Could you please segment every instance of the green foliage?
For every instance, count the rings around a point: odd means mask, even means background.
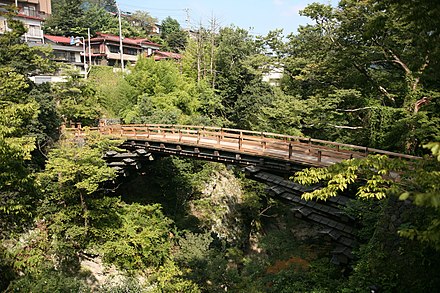
[[[47,52],[36,47],[31,48],[21,40],[21,36],[25,31],[23,23],[17,20],[12,19],[12,13],[5,15],[8,21],[8,26],[11,30],[0,35],[0,162],[0,233],[3,237],[9,232],[27,221],[33,209],[32,204],[35,199],[32,184],[32,180],[29,176],[29,163],[32,157],[32,152],[35,148],[36,137],[38,132],[33,128],[41,126],[37,121],[40,114],[40,106],[32,91],[33,87],[27,76],[48,70],[51,64],[49,60],[45,58]],[[42,112],[46,108],[41,107]]]
[[[83,126],[92,126],[101,116],[102,111],[98,101],[98,97],[92,83],[83,79],[76,75],[71,75],[67,82],[53,85],[53,92],[58,108],[59,113],[65,122],[81,122]]]
[[[131,292],[135,293],[148,292],[148,290],[143,289],[138,279],[134,277],[126,277],[121,280],[122,281],[117,282],[119,281],[114,282],[113,280],[108,281],[102,285],[100,286],[99,290],[95,290],[98,292],[103,293],[122,293]]]
[[[137,10],[129,15],[128,17],[128,21],[134,26],[140,30],[142,34],[146,36],[150,36],[153,31],[153,29],[158,21],[157,18],[152,17],[149,13],[145,11],[141,11]]]
[[[385,156],[376,155],[360,160],[354,159],[333,165],[325,169],[317,169],[313,168],[297,173],[295,179],[298,183],[308,185],[323,181],[327,183],[324,187],[303,195],[304,199],[318,199],[325,200],[345,190],[355,183],[362,183],[358,187],[356,195],[360,198],[369,198],[382,199],[388,196],[399,195],[401,200],[410,199],[416,206],[425,207],[430,223],[421,227],[404,228],[399,233],[403,236],[425,242],[436,249],[440,249],[439,216],[440,206],[439,201],[440,164],[438,160],[438,143],[431,143],[425,146],[431,149],[437,160],[427,158],[410,162],[394,159],[390,159]]]
[[[11,68],[8,70],[16,74],[29,75],[34,75],[40,73],[48,72],[54,69],[53,63],[49,59],[51,49],[39,47],[31,47],[24,43],[21,37],[26,31],[23,23],[19,20],[13,19],[14,13],[12,12],[8,12],[5,14],[1,13],[2,16],[7,18],[8,26],[9,30],[3,33],[0,37],[0,52],[1,68]]]
[[[124,205],[123,210],[120,212],[122,224],[120,228],[113,232],[113,239],[109,239],[103,244],[102,249],[105,261],[117,265],[120,269],[131,271],[135,270],[142,271],[150,267],[158,267],[164,264],[169,257],[171,246],[171,242],[169,237],[171,220],[164,217],[158,205],[144,206],[138,204]]]
[[[117,11],[115,1],[63,0],[53,1],[52,12],[51,16],[46,21],[44,31],[50,34],[66,36],[87,36],[87,29],[90,28],[92,36],[98,32],[107,33],[119,35],[119,28],[118,19],[115,15]],[[122,18],[122,32],[125,37],[145,37],[147,36],[143,28],[132,25],[129,19]],[[115,13],[110,15],[109,11]]]
[[[306,7],[300,14],[310,17],[316,24],[300,27],[298,34],[289,36],[287,45],[277,50],[278,55],[285,54],[282,61],[285,66],[285,74],[282,85],[283,90],[290,95],[302,97],[307,103],[317,99],[318,103],[308,105],[309,109],[317,109],[315,113],[308,115],[308,121],[302,125],[301,132],[310,136],[408,152],[421,153],[417,145],[436,139],[437,134],[438,115],[430,105],[438,96],[438,87],[434,81],[438,78],[434,73],[438,67],[438,63],[429,61],[437,58],[439,51],[430,47],[438,40],[436,21],[431,18],[423,24],[419,21],[437,10],[439,4],[422,1],[418,7],[410,10],[407,2],[373,1],[343,1],[335,8],[328,5],[314,3]],[[321,104],[330,106],[320,108]]]
[[[134,87],[128,83],[126,78],[119,72],[113,72],[113,68],[106,66],[93,66],[88,78],[92,82],[95,92],[95,96],[101,107],[104,115],[108,117],[122,117],[123,111],[133,108],[137,101]]]
[[[307,116],[308,109],[301,100],[296,97],[287,95],[278,90],[275,90],[273,98],[271,102],[261,108],[259,115],[261,127],[263,130],[273,132],[278,132],[290,135],[301,135],[300,129],[302,128],[302,119]]]
[[[210,234],[206,232],[202,233],[194,234],[196,233],[187,232],[184,237],[180,238],[178,243],[179,247],[179,251],[175,256],[176,260],[182,264],[191,265],[197,265],[197,263],[202,261],[208,256],[209,250],[210,245],[213,240]]]
[[[13,264],[15,271],[19,272],[22,274],[28,274],[37,275],[45,271],[53,268],[53,264],[49,259],[48,254],[50,247],[47,231],[43,229],[38,228],[28,232],[28,233],[22,236],[19,240],[14,243],[5,243],[8,249],[4,249],[11,255],[9,257],[15,260]]]
[[[92,208],[100,208],[100,212],[106,211],[108,215],[112,214],[104,200],[102,204],[94,204],[94,198],[98,193],[98,188],[105,182],[115,178],[115,171],[107,166],[101,155],[107,144],[99,141],[93,141],[92,135],[88,144],[84,145],[80,142],[68,141],[63,142],[58,149],[52,150],[49,154],[45,171],[38,175],[38,183],[41,193],[45,195],[40,213],[45,214],[50,218],[49,229],[59,237],[78,246],[84,247],[90,241],[95,239],[94,227],[99,224],[93,213],[100,213]]]
[[[308,185],[315,184],[324,181],[327,183],[323,188],[317,189],[312,192],[303,194],[303,198],[308,200],[316,198],[322,200],[326,200],[330,197],[336,196],[340,192],[344,191],[352,184],[360,180],[364,181],[364,185],[359,187],[356,195],[361,198],[374,198],[381,199],[385,197],[388,190],[396,179],[393,172],[400,172],[407,169],[408,165],[403,162],[395,160],[391,160],[387,157],[383,155],[370,156],[365,159],[353,159],[344,161],[338,164],[332,165],[327,168],[312,168],[296,173],[294,180],[301,184]]]
[[[104,8],[105,10],[110,12],[117,13],[117,8],[116,1],[114,0],[86,0],[86,2],[87,2],[98,5],[100,7]]]
[[[31,275],[27,275],[18,279],[11,284],[6,292],[61,292],[65,293],[72,292],[80,292],[82,293],[91,292],[90,288],[88,287],[86,282],[82,279],[78,277],[66,275],[62,273],[55,271],[48,271],[41,275],[42,276],[35,277]]]
[[[150,123],[167,123],[174,124],[178,123],[183,124],[187,123],[197,117],[197,111],[201,106],[197,87],[195,83],[185,76],[180,73],[178,68],[174,62],[156,62],[150,58],[139,58],[131,74],[126,77],[127,81],[134,90],[134,94],[137,99],[137,105],[133,108],[126,108],[124,112],[124,118],[127,122]],[[130,91],[128,95],[134,95]]]
[[[165,43],[164,49],[169,50],[173,52],[179,52],[184,50],[186,45],[188,36],[186,32],[183,29],[182,30],[178,21],[168,16],[168,17],[163,20],[161,24],[161,37]]]
[[[364,241],[354,253],[359,260],[353,266],[353,272],[350,276],[348,281],[343,287],[342,292],[364,292],[369,287],[374,285],[384,291],[401,291],[422,292],[426,290],[437,291],[440,285],[437,278],[433,275],[437,271],[439,255],[436,251],[428,247],[423,243],[398,236],[399,223],[405,223],[409,221],[415,225],[419,226],[426,222],[426,217],[430,214],[424,209],[418,208],[404,202],[399,201],[395,198],[390,198],[374,204],[369,211],[359,210],[363,215],[362,223],[363,227]]]

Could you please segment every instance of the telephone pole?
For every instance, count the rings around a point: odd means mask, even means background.
[[[189,8],[185,8],[184,10],[186,13],[186,22],[187,30],[190,31],[190,10]]]
[[[118,11],[119,31],[119,35],[120,47],[120,55],[121,69],[122,73],[124,72],[124,68],[123,51],[123,43],[122,38],[123,40],[122,34],[122,30],[121,15],[121,11],[118,4],[116,2],[116,6]]]

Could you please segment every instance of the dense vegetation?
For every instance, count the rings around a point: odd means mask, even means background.
[[[34,85],[28,76],[55,70],[48,57],[50,52],[23,44],[20,37],[26,31],[19,21],[8,19],[11,30],[0,37],[0,289],[9,292],[244,292],[367,292],[374,286],[385,292],[435,292],[440,290],[439,266],[440,260],[440,50],[440,4],[430,0],[374,1],[342,0],[337,8],[313,3],[301,12],[315,23],[300,27],[298,33],[285,37],[279,30],[257,38],[238,27],[217,27],[214,18],[209,28],[199,27],[196,38],[187,38],[175,20],[167,18],[161,43],[184,54],[181,62],[158,62],[141,57],[128,74],[114,73],[110,67],[93,67],[88,81],[72,72],[67,83]],[[100,157],[105,150],[117,149],[118,143],[91,133],[86,140],[78,140],[58,131],[61,121],[76,121],[92,127],[100,117],[117,117],[128,123],[169,123],[214,125],[308,136],[424,156],[422,160],[410,163],[381,156],[349,161],[324,169],[311,169],[300,172],[292,179],[303,184],[322,182],[323,188],[303,196],[309,200],[324,199],[342,192],[351,193],[354,199],[347,211],[360,225],[355,261],[347,266],[335,266],[329,260],[331,244],[316,236],[316,228],[293,218],[288,207],[268,197],[263,186],[245,179],[239,171],[217,164],[173,158],[159,159],[127,178],[118,178]],[[114,10],[114,1],[54,1],[54,17],[45,24],[53,34],[84,34],[83,28],[111,32],[116,28],[114,21],[104,10]],[[284,76],[277,87],[261,81],[263,74],[272,68],[284,66]],[[147,14],[139,13],[138,27],[125,24],[126,35],[147,36]],[[87,11],[88,17],[71,17]]]

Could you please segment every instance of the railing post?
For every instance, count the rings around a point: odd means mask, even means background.
[[[197,130],[197,144],[199,144],[200,140],[200,132],[201,131]]]
[[[242,131],[240,131],[239,140],[239,150],[241,150],[242,149],[243,135]]]
[[[178,130],[179,136],[179,142],[183,141],[182,140],[182,133],[181,129]]]
[[[311,142],[311,138],[309,138],[308,141],[309,148],[308,149],[309,154],[311,151],[311,147],[312,143]]]
[[[289,159],[291,159],[293,151],[292,143],[290,141],[289,145],[288,156]]]
[[[322,154],[321,150],[318,150],[318,162],[321,162],[322,158]]]
[[[150,129],[147,125],[147,138],[151,137],[150,136]]]

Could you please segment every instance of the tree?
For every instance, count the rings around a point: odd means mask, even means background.
[[[48,225],[53,234],[60,239],[66,239],[71,245],[84,247],[91,241],[96,240],[102,231],[98,230],[99,222],[95,218],[102,219],[98,214],[107,210],[107,215],[111,216],[110,208],[115,201],[102,199],[100,202],[93,199],[103,193],[102,184],[115,178],[115,171],[106,165],[105,161],[101,158],[101,154],[109,147],[110,143],[90,134],[86,145],[74,139],[63,141],[57,149],[52,150],[49,154],[45,170],[38,175],[38,184],[41,192],[44,196],[44,202],[39,211],[43,217],[47,212]]]
[[[236,104],[242,94],[249,89],[253,91],[247,86],[254,82],[253,86],[261,82],[261,75],[256,75],[247,62],[253,56],[259,52],[253,39],[246,30],[233,27],[227,27],[220,30],[217,40],[218,47],[215,60],[216,78],[215,88],[221,97],[222,101],[222,106],[224,109],[224,113],[218,113],[238,124],[241,113],[236,111]],[[256,91],[256,95],[260,94]]]
[[[139,30],[145,37],[150,36],[158,20],[150,15],[148,12],[138,10],[126,16],[127,21],[133,26],[139,29]]]
[[[197,117],[197,111],[200,106],[199,94],[195,83],[185,76],[180,73],[177,64],[171,61],[157,62],[150,58],[139,58],[131,74],[126,77],[128,82],[135,90],[132,94],[137,103],[135,107],[125,111],[125,119],[128,121],[137,121],[143,123],[147,122],[154,123],[182,123],[189,122],[192,118]]]
[[[87,35],[87,27],[83,26],[84,15],[83,0],[56,0],[52,2],[52,13],[50,17],[46,20],[44,28],[45,32],[49,34],[58,35],[68,36]]]
[[[161,37],[165,42],[166,44],[164,49],[169,50],[173,52],[179,52],[184,51],[187,43],[187,33],[183,30],[182,30],[178,21],[170,17],[167,17],[162,21],[161,26]]]
[[[34,74],[47,71],[52,65],[45,57],[49,53],[36,47],[32,48],[23,43],[21,37],[25,31],[23,23],[12,18],[13,13],[6,15],[10,30],[0,36],[0,159],[2,163],[0,167],[0,200],[1,204],[0,213],[2,237],[15,228],[20,228],[21,221],[26,221],[33,209],[32,203],[34,199],[33,195],[32,180],[29,176],[29,163],[32,157],[31,153],[35,148],[36,136],[33,132],[41,107],[32,94],[33,86],[28,76]]]
[[[118,19],[114,12],[111,14],[107,8],[112,7],[111,4],[106,4],[102,1],[92,1],[92,2],[80,0],[56,0],[53,4],[53,14],[45,21],[45,30],[48,34],[67,36],[82,36],[87,37],[89,27],[92,35],[99,32],[119,35],[119,28]],[[127,19],[122,18],[122,32],[125,37],[146,37],[145,32],[133,26]],[[114,2],[110,0],[108,3]]]
[[[55,84],[52,88],[52,91],[56,101],[59,113],[64,120],[64,122],[73,122],[75,123],[80,122],[84,126],[90,126],[96,122],[101,116],[101,108],[98,102],[98,96],[96,95],[91,82],[83,79],[75,72],[71,72],[67,82]]]
[[[212,88],[215,88],[216,76],[215,63],[217,48],[216,42],[218,31],[218,24],[216,18],[212,17],[210,21],[210,28],[205,28],[200,24],[196,32],[193,33],[194,37],[188,39],[188,43],[185,49],[184,57],[183,61],[184,65],[184,73],[196,76],[199,84],[203,80],[211,84]]]
[[[299,95],[306,100],[312,97],[331,104],[331,95],[336,95],[340,101],[329,110],[334,113],[331,120],[319,124],[313,123],[313,128],[302,130],[306,134],[313,135],[323,133],[327,139],[337,139],[360,144],[367,144],[395,150],[414,152],[418,150],[417,142],[426,142],[435,138],[438,134],[433,126],[439,118],[431,109],[437,107],[438,87],[431,81],[437,78],[435,72],[438,65],[436,61],[431,62],[432,58],[437,59],[438,51],[430,45],[437,42],[438,34],[433,19],[422,25],[413,15],[428,15],[437,10],[437,4],[424,2],[414,10],[407,8],[407,4],[388,1],[342,1],[337,8],[319,4],[311,4],[301,12],[314,20],[316,24],[301,27],[298,35],[291,35],[287,50],[287,56],[284,60],[286,77],[283,87],[292,95]],[[335,136],[328,136],[333,132],[340,132]],[[351,94],[345,94],[357,92],[357,99]]]
[[[115,0],[87,0],[87,2],[91,3],[103,8],[107,11],[114,13],[117,13],[117,5]]]

